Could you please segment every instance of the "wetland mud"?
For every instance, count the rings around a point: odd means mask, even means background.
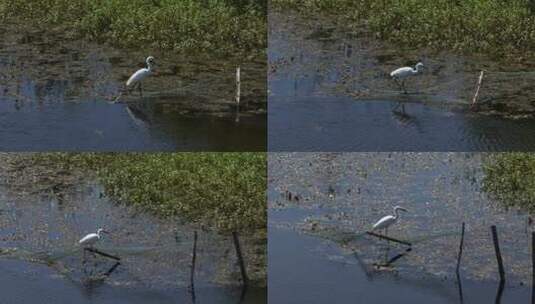
[[[178,218],[158,218],[135,208],[115,203],[108,198],[103,187],[90,176],[57,171],[54,175],[38,169],[34,175],[27,174],[17,175],[22,171],[11,167],[4,154],[0,162],[3,168],[0,173],[0,266],[3,270],[0,280],[13,287],[2,291],[4,298],[21,303],[31,303],[44,298],[60,303],[90,303],[96,299],[104,303],[145,303],[149,300],[164,303],[175,303],[179,300],[191,302],[190,269],[194,229],[199,232],[195,279],[195,296],[198,303],[266,303],[265,272],[259,273],[254,256],[260,251],[256,237],[243,234],[240,239],[252,284],[244,292],[241,286],[239,269],[231,236],[208,229],[201,229]],[[105,257],[85,252],[77,243],[81,236],[94,231],[98,226],[110,231],[96,246],[99,251],[119,257],[120,263]],[[33,293],[23,292],[32,287]]]
[[[348,32],[321,17],[311,20],[275,11],[270,14],[270,37],[268,53],[269,63],[268,83],[269,93],[269,149],[275,151],[368,151],[372,150],[393,151],[473,151],[533,150],[535,143],[529,135],[535,131],[533,94],[534,64],[502,63],[483,57],[469,57],[434,51],[399,49],[371,38],[367,30]],[[400,66],[413,66],[421,60],[425,67],[423,73],[406,81],[408,94],[404,94],[388,74]],[[471,105],[481,69],[486,71],[476,107]]]
[[[462,222],[467,223],[461,267],[461,287],[464,291],[464,303],[475,303],[492,301],[498,292],[498,272],[490,229],[490,225],[497,225],[505,268],[506,280],[503,302],[512,303],[529,300],[531,295],[531,235],[530,214],[521,209],[511,208],[491,198],[482,190],[483,164],[489,160],[486,154],[456,153],[275,153],[269,156],[269,168],[270,182],[268,188],[269,226],[269,238],[275,240],[269,244],[270,261],[281,261],[270,265],[269,281],[282,289],[293,290],[302,288],[302,292],[284,292],[278,297],[299,298],[295,302],[320,298],[321,294],[340,295],[340,301],[354,297],[364,297],[372,303],[382,303],[394,293],[373,293],[373,289],[392,290],[399,288],[405,290],[402,302],[425,301],[431,303],[451,303],[459,300],[455,270]],[[410,252],[404,245],[387,242],[365,234],[381,216],[392,214],[392,209],[396,204],[409,209],[389,231],[388,236],[413,243]],[[300,265],[301,261],[303,266],[294,271],[291,278],[284,263]],[[282,256],[305,256],[300,262],[290,259],[286,261]],[[281,280],[299,281],[297,275],[307,282],[287,286],[291,282]],[[398,255],[402,255],[388,266],[383,265]],[[332,288],[340,289],[338,293],[326,292]]]
[[[116,49],[108,46],[67,38],[59,31],[30,28],[16,23],[7,23],[0,47],[0,144],[3,150],[13,151],[22,150],[40,151],[77,150],[119,151],[132,150],[140,151],[215,150],[243,150],[260,151],[266,148],[266,131],[267,127],[265,81],[266,66],[264,58],[249,58],[242,61],[229,59],[219,59],[201,55],[194,58],[169,52],[149,50],[144,52]],[[122,90],[126,79],[137,69],[143,66],[147,51],[156,58],[156,73],[147,79],[144,85],[144,95],[140,97],[136,91],[123,95],[117,103],[113,103]],[[234,97],[236,89],[235,73],[237,65],[241,65],[242,91],[240,109],[237,113]]]

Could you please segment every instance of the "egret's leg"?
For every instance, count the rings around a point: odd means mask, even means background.
[[[397,78],[393,78],[396,83],[401,91],[402,88],[402,85],[401,84]]]
[[[142,91],[142,86],[140,82],[138,86],[139,93],[141,97],[143,96]]]
[[[401,84],[402,84],[402,88],[405,94],[407,94],[407,92],[405,86],[405,81],[402,81]]]
[[[124,91],[120,91],[118,95],[113,102],[115,103],[119,101],[122,96]]]

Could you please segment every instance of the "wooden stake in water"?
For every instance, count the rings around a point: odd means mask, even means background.
[[[480,74],[478,81],[477,88],[475,94],[473,98],[472,103],[470,108],[473,110],[477,102],[480,89],[480,87],[481,87],[484,74],[484,71],[481,71]]]
[[[191,272],[190,275],[190,285],[192,298],[193,302],[195,302],[195,298],[194,279],[195,270],[196,260],[196,256],[197,240],[198,236],[197,235],[197,231],[194,231],[193,247],[192,252]]]
[[[107,277],[111,275],[121,263],[120,262],[116,262],[103,276],[106,276]]]
[[[240,105],[241,89],[241,83],[240,66],[238,66],[236,70],[236,110],[236,122],[239,122],[239,109]]]
[[[531,304],[535,304],[535,232],[531,232]]]
[[[461,233],[461,237],[459,246],[459,250],[457,260],[456,272],[458,279],[459,277],[460,263],[461,261],[463,249],[464,240],[465,228],[465,224],[463,221],[462,226]]]
[[[83,250],[86,250],[96,254],[98,254],[105,257],[119,261],[120,259],[121,261],[120,257],[114,256],[110,254],[106,253],[94,248],[86,248]]]
[[[494,224],[491,228],[493,240],[498,266],[499,273],[500,275],[500,281],[503,282],[505,281],[505,275],[504,271],[503,262],[500,249],[499,244],[496,226]]]
[[[366,233],[369,235],[379,238],[394,242],[406,245],[410,247],[412,245],[410,242],[397,239],[380,234],[372,232],[373,231],[367,231]]]
[[[232,234],[237,257],[240,268],[244,286],[248,286],[248,279],[244,262],[238,237],[237,232],[233,232]]]

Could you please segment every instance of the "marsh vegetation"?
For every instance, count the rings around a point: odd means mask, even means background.
[[[141,272],[133,276],[120,273],[110,278],[124,284],[134,284],[137,275],[141,275],[143,283],[151,285],[185,286],[189,281],[189,270],[194,230],[199,234],[198,272],[196,276],[200,284],[208,283],[236,286],[241,279],[230,232],[238,232],[250,286],[264,288],[266,283],[266,263],[267,247],[265,185],[266,181],[265,154],[247,153],[114,154],[69,154],[65,153],[37,154],[0,154],[0,201],[5,212],[0,217],[1,256],[50,265],[68,278],[78,281],[80,276],[78,248],[73,246],[80,237],[102,226],[113,232],[100,245],[103,251],[123,258],[121,269],[133,267]]]
[[[263,53],[266,45],[266,6],[264,1],[246,0],[242,1],[222,0],[199,1],[191,0],[156,0],[150,1],[136,0],[132,1],[122,0],[103,1],[95,0],[77,0],[73,1],[63,0],[1,0],[0,5],[0,15],[4,21],[17,20],[31,21],[34,25],[42,27],[51,27],[65,32],[66,37],[81,37],[100,42],[106,42],[119,47],[144,47],[170,50],[189,53],[196,52],[206,52],[221,55],[226,55],[238,53],[245,54]]]
[[[266,153],[127,153],[123,154],[113,153],[49,153],[28,155],[24,160],[39,166],[46,166],[60,171],[75,172],[85,171],[92,172],[105,188],[106,194],[120,203],[131,205],[158,216],[167,217],[178,216],[188,221],[223,231],[266,229],[265,186],[267,178]]]
[[[535,156],[531,153],[507,153],[503,154],[493,154],[486,162],[484,166],[485,176],[483,183],[483,189],[494,198],[506,206],[520,208],[531,213],[535,212]]]
[[[447,0],[433,1],[417,0],[403,1],[387,0],[379,1],[367,0],[361,1],[341,0],[272,0],[273,6],[279,9],[293,9],[310,16],[314,14],[324,14],[336,17],[337,23],[347,28],[359,31],[368,31],[371,36],[389,41],[401,48],[430,48],[438,50],[452,50],[462,53],[483,53],[515,60],[521,60],[533,55],[535,44],[535,5],[533,1],[523,0],[508,1],[490,0],[451,1]]]

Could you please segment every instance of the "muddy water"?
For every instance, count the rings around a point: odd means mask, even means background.
[[[189,290],[189,279],[193,229],[178,219],[166,220],[156,218],[130,208],[116,205],[107,199],[98,183],[88,182],[70,186],[60,185],[49,187],[19,185],[14,188],[9,182],[0,187],[0,264],[3,296],[11,302],[24,303],[34,303],[45,298],[54,303],[91,303],[96,300],[103,303],[175,303],[179,301],[192,302],[192,294]],[[208,231],[201,231],[199,235],[195,283],[195,294],[197,303],[266,303],[265,288],[248,288],[244,294],[240,287],[239,274],[230,239]],[[94,231],[97,227],[104,227],[111,232],[96,246],[100,251],[121,257],[120,266],[113,260],[83,252],[76,243],[81,236]]]
[[[235,85],[235,67],[239,63],[208,58],[190,58],[174,54],[147,50],[137,52],[114,49],[110,47],[70,39],[63,34],[23,28],[4,32],[0,46],[0,148],[7,151],[23,150],[41,151],[60,150],[138,151],[187,150],[266,150],[266,134],[265,61],[251,60],[242,63],[242,104],[238,113],[234,103]],[[122,95],[118,103],[111,104],[119,95],[128,76],[142,66],[147,51],[157,58],[156,74],[146,80],[143,98],[136,92]],[[9,23],[7,28],[17,26]]]
[[[321,19],[305,20],[275,12],[270,15],[269,68],[268,84],[269,90],[269,148],[278,151],[471,151],[532,150],[535,146],[532,136],[535,126],[532,92],[535,66],[500,65],[489,59],[464,57],[424,50],[400,50],[369,38],[366,32],[345,32]],[[398,87],[388,76],[389,72],[400,66],[414,65],[418,61],[423,61],[426,67],[424,73],[407,81],[407,94],[403,94]],[[487,70],[476,111],[471,111],[470,106],[481,68]]]
[[[507,281],[503,298],[512,303],[520,298],[529,300],[530,290],[527,286],[531,280],[531,227],[528,223],[528,214],[520,210],[507,209],[481,191],[482,165],[486,160],[485,154],[429,153],[424,154],[382,153],[352,153],[348,154],[312,153],[270,154],[270,182],[268,190],[270,229],[270,240],[280,240],[269,244],[270,261],[277,260],[272,254],[289,250],[283,248],[286,243],[302,244],[306,249],[293,245],[295,257],[302,254],[309,260],[303,261],[302,267],[291,272],[306,279],[306,283],[295,283],[294,288],[303,288],[303,299],[314,296],[304,290],[314,290],[340,288],[341,299],[359,296],[385,301],[390,294],[373,294],[375,288],[404,288],[407,299],[427,299],[432,303],[447,303],[458,297],[456,290],[455,268],[460,238],[461,223],[465,222],[467,227],[461,269],[462,281],[470,286],[467,298],[492,300],[497,291],[497,269],[490,231],[490,225],[497,225],[506,272]],[[401,205],[409,210],[389,232],[390,236],[413,243],[411,252],[406,252],[407,246],[384,242],[364,233],[383,215],[391,214],[394,205]],[[285,267],[275,268],[270,264],[269,278],[290,276]],[[403,256],[388,266],[380,266],[399,254]],[[324,273],[333,273],[326,282]],[[378,279],[367,282],[369,277]],[[311,271],[319,272],[315,277]],[[281,273],[273,274],[274,269]]]

